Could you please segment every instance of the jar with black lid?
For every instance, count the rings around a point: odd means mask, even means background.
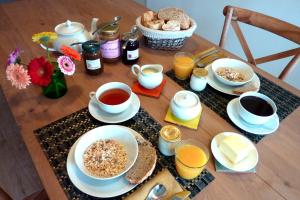
[[[87,41],[82,44],[82,50],[83,50],[82,54],[86,70],[87,73],[91,75],[96,75],[102,73],[103,71],[104,66],[103,65],[101,56],[100,51],[100,46],[98,42],[96,41]]]
[[[137,33],[133,33],[129,32],[130,33],[124,33],[122,36],[122,62],[127,65],[131,65],[136,64],[139,58],[139,44],[138,37]]]
[[[100,49],[102,56],[104,62],[115,62],[119,60],[120,56],[120,41],[119,24],[111,24],[102,29],[99,36],[100,39],[102,44],[101,45]],[[101,26],[103,27],[105,25],[100,25],[101,28]]]

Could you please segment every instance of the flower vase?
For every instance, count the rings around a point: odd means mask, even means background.
[[[45,96],[49,98],[55,99],[61,97],[65,95],[67,91],[67,87],[65,77],[63,73],[57,68],[56,67],[52,76],[52,80],[48,86],[42,88],[42,91]]]

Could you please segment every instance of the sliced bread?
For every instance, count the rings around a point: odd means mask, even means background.
[[[167,8],[159,10],[158,14],[158,18],[166,21],[171,20],[175,20],[180,22],[180,27],[183,31],[184,30],[189,28],[191,24],[189,16],[182,10],[177,8]]]
[[[148,142],[146,141],[139,141],[138,139],[139,146],[139,150],[137,159],[135,163],[131,169],[126,173],[126,179],[132,184],[137,184],[141,183],[147,178],[151,175],[156,165],[157,157],[155,148]]]
[[[163,28],[161,29],[168,31],[180,31],[180,22],[176,20],[171,20],[169,21],[161,27]]]
[[[161,30],[163,25],[164,25],[164,20],[152,20],[154,21],[145,22],[145,26],[149,28],[157,30]]]

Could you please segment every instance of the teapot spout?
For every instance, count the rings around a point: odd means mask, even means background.
[[[99,19],[100,18],[93,18],[91,22],[91,29],[89,33],[90,35],[91,40],[92,40],[96,39],[97,35],[98,34],[93,34],[97,29],[97,23]]]

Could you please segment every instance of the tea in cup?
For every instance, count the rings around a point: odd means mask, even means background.
[[[136,64],[131,67],[131,69],[133,74],[137,77],[139,84],[148,89],[152,89],[157,87],[162,83],[163,77],[162,70],[163,72],[163,66],[159,64],[152,64],[144,65],[141,67],[138,65]]]
[[[132,96],[132,92],[130,87],[127,85],[123,83],[119,82],[110,82],[105,84],[104,84],[99,87],[96,92],[90,92],[89,96],[92,99],[96,102],[100,109],[104,111],[109,113],[114,114],[122,112],[128,108],[131,103]]]
[[[175,54],[173,63],[174,67],[173,67],[176,78],[181,79],[179,80],[184,80],[188,78],[190,76],[195,65],[195,62],[191,53],[185,52],[179,52]]]

